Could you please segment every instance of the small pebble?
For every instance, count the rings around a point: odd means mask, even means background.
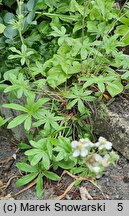
[[[118,198],[121,196],[117,195],[115,197],[116,199],[120,199]]]

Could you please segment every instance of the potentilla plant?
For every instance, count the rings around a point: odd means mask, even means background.
[[[62,136],[58,136],[57,138],[52,137],[44,138],[40,139],[37,141],[30,140],[30,145],[20,144],[19,148],[26,149],[25,153],[26,157],[26,162],[21,162],[17,163],[17,167],[26,174],[21,177],[17,182],[17,186],[22,186],[28,183],[37,178],[36,183],[36,193],[38,197],[42,196],[43,192],[43,187],[44,177],[54,181],[58,181],[62,178],[56,174],[56,170],[60,168],[63,170],[67,170],[71,173],[78,175],[78,177],[84,177],[89,178],[91,177],[95,179],[102,177],[106,168],[112,164],[115,165],[115,163],[119,158],[118,154],[115,153],[112,149],[112,143],[108,141],[104,138],[100,137],[96,143],[91,142],[88,138],[82,139],[78,140],[80,141],[75,140],[71,142],[70,138],[67,138]]]
[[[124,14],[128,15],[128,10],[124,12],[124,9],[120,12],[112,7],[115,0],[96,0],[92,1],[68,0],[60,1],[62,0],[51,1],[17,0],[17,8],[15,13],[9,13],[5,10],[2,14],[0,26],[0,32],[2,36],[0,39],[0,48],[2,48],[2,63],[0,81],[0,88],[8,97],[10,103],[1,105],[1,107],[18,111],[18,115],[13,118],[0,116],[0,127],[9,121],[7,128],[10,129],[24,124],[24,129],[28,140],[27,144],[22,143],[18,146],[25,151],[25,160],[16,164],[23,175],[17,182],[17,186],[22,186],[27,184],[34,180],[36,181],[36,192],[38,197],[42,196],[43,192],[44,177],[54,181],[59,181],[60,178],[55,171],[59,168],[68,171],[79,176],[100,178],[103,174],[106,168],[117,161],[119,157],[112,149],[112,143],[101,136],[95,144],[89,139],[83,137],[92,137],[92,130],[91,111],[93,111],[92,104],[97,98],[102,99],[104,95],[108,98],[109,93],[113,98],[124,90],[122,80],[129,81],[128,62],[128,56],[119,51],[118,47],[126,45],[129,45],[126,36],[128,37],[127,18]],[[3,1],[5,5],[14,11],[16,1]],[[125,24],[126,31],[120,31]],[[120,69],[122,76],[118,73]],[[126,88],[129,88],[127,83]]]
[[[115,163],[119,158],[118,154],[113,151],[112,148],[112,143],[108,141],[103,137],[100,137],[96,143],[92,143],[88,138],[84,139],[80,139],[79,141],[72,141],[71,145],[73,150],[73,157],[77,157],[84,162],[80,164],[86,165],[91,173],[93,173],[96,178],[100,178],[103,174],[106,167],[110,166],[111,164],[115,164]]]

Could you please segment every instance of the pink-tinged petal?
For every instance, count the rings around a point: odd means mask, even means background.
[[[78,157],[80,155],[80,151],[79,150],[75,150],[73,153],[73,157]]]
[[[73,148],[77,148],[78,144],[78,141],[72,141],[71,145]]]

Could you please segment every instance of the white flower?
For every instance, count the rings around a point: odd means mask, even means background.
[[[89,152],[89,148],[94,146],[94,145],[90,140],[86,138],[87,139],[81,139],[78,141],[74,140],[76,141],[72,141],[71,145],[74,150],[73,155],[73,157],[78,157],[79,156],[86,157],[87,156]]]
[[[72,144],[72,148],[76,148],[78,144],[78,141],[72,141],[71,146]]]
[[[112,143],[106,140],[104,137],[101,137],[97,140],[99,141],[95,144],[96,146],[96,148],[97,146],[99,150],[105,149],[110,150],[112,149]]]
[[[88,150],[84,148],[85,149],[76,149],[73,153],[73,157],[77,157],[80,156],[84,157],[88,155]]]
[[[96,146],[87,138],[83,139],[81,139],[78,141],[82,143],[86,146],[84,147],[91,147]]]
[[[84,157],[88,155],[88,153],[89,153],[87,149],[82,149],[80,152],[80,156]]]
[[[77,157],[80,156],[80,151],[79,150],[75,150],[73,153],[73,157]]]

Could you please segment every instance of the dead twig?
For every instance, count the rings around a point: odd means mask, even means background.
[[[98,188],[100,187],[96,185],[93,181],[94,179],[93,178],[89,178],[81,177],[74,175],[65,170],[62,174],[62,175],[66,174],[75,179],[75,180],[88,181],[92,184],[100,191],[101,191],[102,196],[103,194],[104,199],[107,199],[102,190],[100,189],[102,188]]]
[[[13,195],[13,197],[17,196],[22,193],[34,186],[37,182],[37,178],[33,180],[29,185],[18,192]]]
[[[84,180],[91,181],[95,179],[93,178],[89,178],[81,177],[74,175],[69,172],[65,170],[64,171],[61,176],[65,175],[66,174],[75,179],[75,180],[86,181]]]
[[[55,200],[62,200],[70,190],[71,190],[75,183],[75,181],[71,183],[68,187],[63,194],[55,198]]]
[[[7,189],[7,188],[10,184],[13,179],[16,178],[21,177],[19,175],[15,175],[11,177],[10,178],[6,184],[0,187],[0,189],[5,189],[3,190]]]

